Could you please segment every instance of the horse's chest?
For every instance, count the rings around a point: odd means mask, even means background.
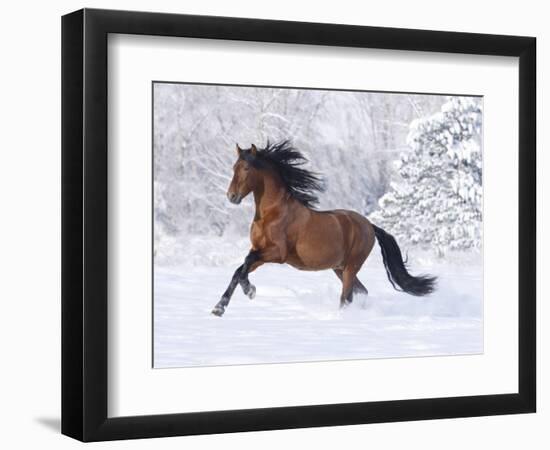
[[[286,241],[286,229],[281,228],[279,221],[261,219],[253,222],[250,235],[251,241],[254,248],[259,249],[274,246],[279,246]]]
[[[259,221],[254,221],[251,227],[250,237],[252,245],[255,249],[264,248],[268,243],[266,228],[265,224],[263,220],[257,220]]]

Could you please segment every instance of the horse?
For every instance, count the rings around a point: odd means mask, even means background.
[[[253,143],[249,149],[243,149],[236,145],[237,160],[233,167],[233,176],[226,195],[230,202],[237,205],[252,192],[254,198],[255,212],[250,231],[251,248],[243,263],[235,271],[227,288],[211,313],[221,317],[228,306],[236,286],[240,285],[245,295],[252,300],[257,292],[247,275],[267,263],[287,264],[299,270],[316,271],[332,269],[341,281],[340,308],[352,303],[354,294],[368,294],[368,290],[356,276],[378,240],[388,280],[395,289],[417,296],[428,295],[435,290],[436,278],[428,275],[412,276],[408,271],[400,249],[394,237],[359,213],[345,209],[322,211],[315,209],[319,193],[324,191],[324,182],[318,174],[301,167],[309,161],[286,140],[275,144],[267,143],[266,148],[258,149]]]

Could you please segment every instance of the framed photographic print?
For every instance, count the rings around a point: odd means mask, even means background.
[[[84,441],[92,441],[534,412],[536,402],[535,325],[536,282],[535,38],[231,18],[83,9],[62,18],[62,174],[63,178],[62,433]]]

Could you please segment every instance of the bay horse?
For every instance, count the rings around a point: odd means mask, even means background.
[[[367,288],[357,279],[357,274],[373,248],[376,239],[380,246],[388,279],[394,288],[419,297],[434,291],[436,278],[429,276],[413,276],[408,272],[399,247],[393,236],[370,222],[367,218],[356,212],[348,210],[319,211],[314,208],[318,200],[317,194],[324,190],[323,182],[318,175],[301,167],[308,160],[287,141],[282,141],[259,150],[253,143],[248,150],[236,146],[237,160],[233,167],[233,176],[227,192],[227,199],[234,204],[239,204],[248,194],[253,193],[255,205],[255,213],[250,232],[251,248],[242,265],[237,268],[225,292],[211,312],[218,317],[223,315],[238,284],[249,298],[254,298],[257,289],[249,282],[248,275],[265,263],[289,264],[296,269],[314,271],[332,269],[341,281],[340,308],[352,302],[354,293],[368,294]]]

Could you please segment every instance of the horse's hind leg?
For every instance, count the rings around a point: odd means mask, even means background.
[[[353,291],[355,293],[361,294],[368,295],[368,290],[362,283],[358,278],[356,275],[354,282]]]
[[[353,282],[353,285],[352,294],[361,294],[368,295],[368,290],[362,283],[358,278],[356,275]],[[343,278],[342,275],[343,271],[340,269],[334,269],[335,274],[337,275],[340,280],[341,282]],[[351,295],[347,300],[348,303],[351,303],[353,300],[353,295]]]
[[[359,270],[352,266],[348,266],[343,270],[335,269],[334,271],[342,281],[342,293],[340,296],[340,309],[350,304],[353,300],[353,294],[357,272]]]
[[[353,302],[353,283],[352,281],[351,287],[348,293],[348,291],[344,285],[344,274],[343,276],[344,271],[340,269],[333,269],[335,273],[338,277],[342,283],[342,292],[340,302],[340,306],[341,308]]]
[[[348,266],[341,272],[342,280],[342,290],[340,300],[340,307],[342,308],[350,304],[353,300],[354,283],[356,278],[356,275],[358,270],[352,266]]]

